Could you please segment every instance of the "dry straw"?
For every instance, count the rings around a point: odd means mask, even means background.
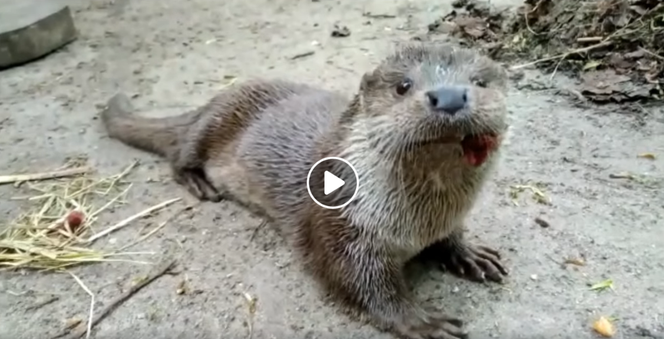
[[[17,180],[5,180],[4,183],[18,181],[22,178],[29,180],[42,180],[59,177],[57,181],[45,182],[24,182],[35,195],[13,199],[27,200],[29,209],[4,227],[0,233],[0,270],[23,268],[46,270],[59,270],[83,263],[117,261],[138,262],[129,259],[130,255],[145,254],[137,252],[104,251],[88,247],[92,242],[101,237],[109,234],[139,218],[148,215],[181,199],[172,199],[147,209],[106,229],[96,230],[96,226],[99,216],[113,206],[126,203],[125,197],[132,184],[123,180],[138,163],[134,162],[121,173],[99,179],[82,174],[90,171],[72,169],[50,172],[58,174],[65,173],[67,175],[30,175],[14,176]],[[78,225],[69,223],[68,216],[74,211],[82,213],[84,220]],[[62,176],[78,175],[73,178],[63,179]],[[3,176],[8,179],[13,176]]]

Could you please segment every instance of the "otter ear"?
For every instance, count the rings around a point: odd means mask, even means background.
[[[520,69],[516,69],[506,63],[500,63],[501,68],[500,66],[501,72],[502,70],[501,76],[507,80],[507,79],[518,80],[524,77],[524,71]]]
[[[380,78],[378,69],[364,74],[361,80],[360,89],[362,91],[366,91],[371,89],[375,86],[378,81],[379,77]]]

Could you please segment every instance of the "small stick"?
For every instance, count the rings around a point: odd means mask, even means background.
[[[387,19],[396,18],[396,15],[388,14],[373,14],[370,12],[364,12],[362,15],[362,16],[376,19]]]
[[[143,288],[162,276],[166,275],[175,265],[175,259],[166,263],[154,271],[154,273],[130,288],[108,304],[101,312],[90,321],[89,326],[90,329],[99,323],[120,305]],[[71,339],[80,338],[86,333],[79,330],[71,336]],[[65,331],[51,339],[55,339],[63,337],[70,333],[69,331]]]
[[[554,60],[561,58],[565,58],[570,55],[573,54],[591,51],[591,50],[611,45],[613,43],[610,41],[606,41],[586,47],[569,51],[565,53],[560,54],[550,57],[539,59],[525,64],[513,66],[510,68],[513,70],[524,68],[535,65],[542,62]]]
[[[125,195],[133,185],[134,184],[129,184],[127,188],[122,192],[116,196],[103,206],[88,215],[88,218],[91,219],[95,217]]]
[[[117,252],[122,252],[127,249],[145,240],[157,232],[174,219],[182,213],[193,208],[195,206],[188,205],[174,213],[165,220],[160,224],[149,232],[132,242],[120,248]]]
[[[123,251],[138,244],[139,243],[145,240],[160,230],[166,225],[167,225],[169,220],[163,222],[148,233],[137,239],[135,241],[128,244],[122,247],[119,251]]]
[[[85,332],[86,336],[86,338],[89,338],[91,333],[92,327],[93,318],[94,314],[95,296],[87,286],[74,274],[70,272],[68,272],[76,281],[85,292],[89,295],[91,299],[90,304],[90,309],[88,322],[87,327]]]
[[[176,198],[166,201],[142,211],[130,217],[119,222],[111,227],[100,232],[88,238],[85,242],[90,243],[102,237],[115,231],[128,225],[133,221],[151,213],[157,210],[165,207],[171,204],[181,200],[181,198]]]
[[[642,47],[639,47],[642,51],[652,56],[661,60],[664,60],[664,57],[656,53],[650,51]]]
[[[31,306],[27,307],[26,310],[27,311],[35,310],[41,308],[54,302],[59,300],[59,297],[55,296],[49,298]]]
[[[603,40],[605,38],[599,37],[582,37],[577,39],[577,42],[599,42]]]
[[[315,54],[315,52],[313,51],[308,51],[306,52],[305,52],[298,54],[295,55],[290,58],[292,60],[294,60],[310,56]]]
[[[257,234],[260,229],[267,225],[267,221],[265,220],[263,220],[254,230],[252,233],[251,238],[250,236],[250,241],[253,241]]]
[[[48,172],[26,174],[10,175],[4,175],[0,176],[0,185],[9,183],[51,179],[72,176],[87,173],[91,171],[90,167],[85,166],[83,167],[71,168],[67,169]]]

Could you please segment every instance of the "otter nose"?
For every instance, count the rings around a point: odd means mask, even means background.
[[[443,111],[449,114],[454,114],[465,107],[467,103],[467,89],[463,87],[443,87],[429,91],[425,93],[430,104],[435,110]]]

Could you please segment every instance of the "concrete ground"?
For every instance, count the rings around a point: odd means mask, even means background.
[[[116,209],[104,222],[111,223],[172,197],[192,198],[171,181],[166,162],[108,139],[97,118],[99,107],[118,89],[134,95],[137,109],[153,115],[176,113],[202,104],[232,77],[289,77],[350,93],[357,87],[359,78],[390,48],[390,43],[426,31],[426,25],[449,9],[449,1],[352,1],[214,0],[162,1],[71,1],[81,38],[63,49],[38,61],[0,73],[0,173],[33,172],[60,166],[65,158],[83,155],[103,174],[117,173],[134,159],[142,159],[139,168],[128,178],[135,184],[129,195],[130,204]],[[661,191],[664,171],[664,117],[662,109],[644,108],[636,113],[602,108],[579,108],[550,88],[524,89],[514,85],[509,98],[513,135],[498,171],[467,222],[476,241],[500,247],[512,272],[505,287],[477,285],[439,272],[430,272],[417,285],[419,297],[463,316],[473,338],[596,338],[589,325],[600,315],[616,318],[617,338],[664,338],[664,239],[664,195]],[[163,230],[133,250],[154,251],[153,262],[167,254],[180,258],[179,274],[161,278],[128,300],[97,326],[93,338],[243,338],[281,338],[391,338],[339,313],[323,297],[286,246],[268,227],[253,233],[260,220],[232,203],[201,204],[170,222]],[[17,273],[1,272],[0,277],[0,339],[46,339],[62,330],[66,319],[88,316],[90,298],[68,274]],[[96,309],[101,309],[128,287],[132,280],[149,272],[148,266],[129,263],[94,264],[73,270],[96,295]],[[99,242],[98,246],[132,241],[146,224],[161,222],[167,213],[143,219]],[[538,204],[524,191],[514,205],[510,186],[538,182],[551,200],[551,205]],[[0,187],[0,212],[6,221],[15,216],[19,203],[8,199],[23,191],[7,185]],[[588,285],[613,278],[615,291],[591,292]],[[350,28],[351,35],[342,39],[329,37],[335,23]],[[587,266],[561,268],[559,263],[570,257],[584,257]],[[245,292],[258,298],[255,315],[249,322]],[[610,174],[629,172],[644,176],[646,180],[612,179]],[[394,14],[396,18],[370,19],[361,14],[366,11],[378,14]],[[175,293],[184,278],[191,293]],[[645,151],[659,155],[655,160],[636,157]],[[559,75],[554,85],[564,87],[570,82]],[[60,299],[40,307],[33,307],[55,295]],[[546,229],[535,222],[538,216],[551,224]],[[538,73],[529,72],[525,81],[533,83]],[[520,1],[493,1],[497,6]],[[307,51],[315,54],[291,59]]]

